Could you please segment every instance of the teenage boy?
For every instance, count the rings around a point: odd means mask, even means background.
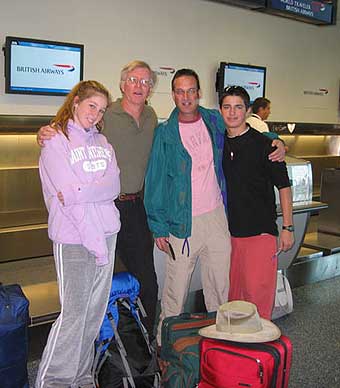
[[[228,218],[232,247],[230,278],[229,300],[245,300],[256,304],[260,315],[264,318],[271,319],[276,284],[277,258],[278,251],[286,251],[290,249],[294,242],[291,193],[290,184],[285,163],[281,162],[273,163],[268,160],[268,156],[273,149],[271,140],[246,124],[246,119],[250,103],[249,94],[241,87],[231,87],[226,89],[220,100],[220,109],[226,128],[223,159],[223,170],[227,180],[227,196]],[[276,223],[277,214],[275,201],[274,186],[279,190],[280,202],[283,215],[283,226],[277,243],[278,229]]]

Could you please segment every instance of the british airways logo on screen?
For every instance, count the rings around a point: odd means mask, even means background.
[[[249,81],[243,84],[240,83],[239,86],[240,86],[247,90],[253,90],[261,87],[261,83],[259,82],[253,81]],[[229,84],[225,86],[228,87],[234,86],[235,85]]]
[[[67,72],[72,72],[76,70],[76,68],[74,65],[62,64],[54,64],[50,67],[46,67],[28,66],[16,66],[16,71],[19,72],[30,73],[43,74],[47,74],[64,75],[66,71]]]
[[[74,65],[62,64],[55,64],[52,66],[56,66],[55,67],[64,69],[69,72],[72,72],[76,70],[74,69],[76,69]]]
[[[248,84],[249,85],[254,88],[259,88],[261,86],[260,82],[255,82],[249,81]]]
[[[257,89],[260,88],[261,88],[261,82],[253,81],[248,81],[244,83],[239,85],[240,86],[241,86],[248,91],[252,91]],[[230,86],[232,85],[227,85]]]

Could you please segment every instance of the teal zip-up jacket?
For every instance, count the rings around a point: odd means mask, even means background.
[[[182,143],[179,131],[178,118],[178,109],[175,108],[168,119],[156,128],[146,174],[144,201],[149,227],[155,237],[166,237],[170,234],[183,239],[191,236],[192,220],[191,164],[191,158]],[[221,190],[224,204],[226,209],[226,183],[222,168],[222,162],[225,127],[221,116],[218,111],[199,107],[199,111],[211,137],[212,143],[215,171]]]

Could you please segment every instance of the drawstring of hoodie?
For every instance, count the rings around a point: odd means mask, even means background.
[[[187,246],[187,257],[191,256],[190,255],[190,248],[188,238],[185,238],[182,248],[182,255],[184,255],[185,246],[186,248]]]

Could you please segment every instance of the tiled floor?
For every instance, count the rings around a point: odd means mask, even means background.
[[[276,321],[282,332],[290,337],[293,343],[293,360],[289,388],[340,388],[340,277],[331,279],[297,288],[293,290],[295,308],[293,313]]]
[[[282,332],[290,337],[293,343],[293,360],[289,388],[340,388],[340,276],[329,280],[293,289],[294,299],[294,312],[290,315],[276,321]],[[29,370],[31,385],[36,373],[38,362],[49,329],[47,325],[31,329],[31,340]]]

